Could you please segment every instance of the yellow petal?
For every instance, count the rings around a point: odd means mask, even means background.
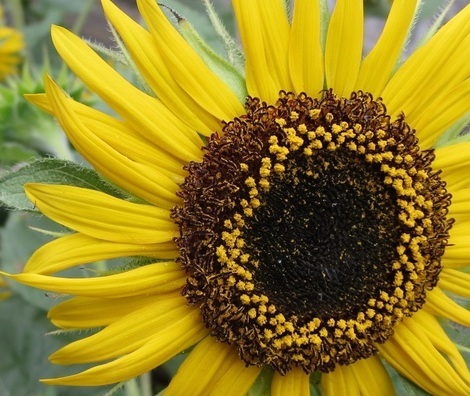
[[[420,116],[416,117],[416,121],[414,121],[413,126],[417,131],[417,135],[420,140],[420,146],[423,148],[428,148],[433,146],[441,134],[462,118],[469,112],[470,94],[470,78],[455,86],[451,86],[451,89],[444,95],[440,95],[429,103],[427,105],[426,111],[422,111]]]
[[[445,268],[456,268],[469,266],[470,262],[470,241],[468,229],[470,222],[467,221],[463,223],[461,222],[454,225],[450,232],[449,246],[447,246],[443,257],[443,263]]]
[[[437,350],[423,331],[422,331],[412,317],[404,321],[395,327],[395,335],[390,338],[385,344],[378,344],[377,346],[380,352],[385,358],[390,365],[403,375],[431,394],[461,395],[462,396],[469,394],[470,388],[454,370],[447,360]]]
[[[171,324],[164,331],[158,332],[157,329],[154,337],[149,340],[139,349],[122,357],[105,364],[94,367],[78,374],[68,376],[59,378],[42,380],[42,382],[49,384],[56,384],[80,386],[81,385],[96,386],[120,382],[132,378],[149,371],[162,364],[172,357],[195,344],[208,333],[200,318],[200,312],[196,309],[190,309],[190,313]]]
[[[395,394],[393,384],[387,372],[379,358],[375,356],[366,359],[362,359],[355,362],[350,365],[337,367],[333,372],[322,375],[322,387],[326,396],[347,395],[352,395],[373,396],[377,395],[386,396],[392,396]]]
[[[102,327],[110,324],[153,301],[167,299],[169,294],[174,293],[181,293],[178,291],[156,295],[139,295],[120,298],[104,298],[82,297],[74,297],[60,303],[52,308],[48,313],[48,317],[53,324],[58,327],[68,329],[89,329]]]
[[[426,305],[424,307],[425,310],[435,315],[447,318],[464,326],[470,327],[470,311],[459,305],[445,294],[439,287],[435,287],[431,292],[428,292]]]
[[[363,18],[363,0],[338,0],[331,17],[327,35],[325,53],[325,71],[327,88],[333,88],[338,95],[349,97],[351,91],[355,88],[362,57],[363,33],[364,29]]]
[[[212,389],[212,394],[219,394],[229,396],[237,396],[247,394],[251,387],[262,370],[262,367],[248,366],[241,360],[235,348],[232,347],[232,352],[228,355],[226,360],[222,369],[211,385]]]
[[[75,101],[71,98],[66,98],[67,102],[70,107],[86,128],[99,139],[107,144],[119,153],[135,162],[149,165],[153,168],[161,172],[179,184],[181,183],[184,177],[183,167],[186,163],[159,148],[155,145],[153,141],[146,139],[139,135],[124,122],[117,119],[107,114]],[[53,108],[47,95],[45,94],[30,94],[25,95],[26,99],[43,110],[53,115]]]
[[[272,380],[271,389],[271,396],[310,396],[310,375],[306,374],[299,368],[295,368],[283,376],[276,372],[275,372]]]
[[[441,29],[425,44],[414,52],[400,68],[387,85],[381,95],[382,96],[390,114],[395,115],[403,111],[409,122],[413,123],[426,110],[430,99],[438,97],[445,88],[453,88],[468,78],[470,71],[470,64],[469,60],[470,52],[470,6],[467,6]]]
[[[232,347],[224,343],[219,342],[214,338],[209,336],[199,342],[184,361],[171,381],[168,387],[165,391],[166,396],[190,394],[194,396],[202,395],[207,395],[212,387],[212,381],[221,370],[223,364],[227,357],[232,351]]]
[[[436,157],[433,163],[433,170],[442,170],[442,178],[447,182],[447,186],[451,193],[469,185],[468,175],[468,171],[470,164],[470,142],[464,142],[436,149],[435,151]]]
[[[362,359],[348,366],[344,367],[345,370],[350,370],[358,385],[361,396],[373,396],[377,395],[386,396],[391,396],[395,395],[394,388],[392,381],[381,361],[377,356],[376,356],[365,359]]]
[[[268,103],[274,103],[279,96],[279,92],[282,88],[271,74],[271,66],[268,61],[268,56],[265,52],[263,32],[260,11],[258,5],[259,3],[255,1],[233,0],[232,2],[245,54],[245,64],[247,88],[250,95],[260,98]]]
[[[76,233],[59,238],[44,245],[34,252],[25,265],[23,272],[37,273],[45,275],[53,273],[79,265],[120,257],[130,257],[134,256],[159,258],[164,259],[175,259],[178,255],[176,247],[173,241],[154,244],[146,244],[115,242],[111,242],[94,238],[84,234]]]
[[[62,58],[79,78],[94,92],[95,92],[119,114],[127,121],[132,124],[137,132],[154,140],[158,146],[186,161],[189,161],[200,156],[200,140],[195,131],[191,129],[176,117],[157,99],[149,96],[132,85],[120,75],[102,59],[83,41],[64,28],[54,26],[51,32],[54,45]]]
[[[360,396],[360,391],[357,383],[353,375],[352,371],[347,370],[347,366],[337,366],[333,372],[322,374],[321,379],[321,383],[322,393],[326,396],[348,395],[349,396]]]
[[[169,211],[149,205],[137,204],[113,197],[98,191],[69,186],[55,185],[27,184],[25,188],[27,196],[41,212],[53,220],[67,227],[95,238],[115,242],[146,244],[168,242],[179,235],[177,227],[170,218]]]
[[[126,48],[132,56],[142,75],[161,101],[177,116],[191,128],[207,136],[220,129],[220,120],[208,112],[190,95],[182,88],[178,84],[159,51],[158,44],[154,39],[151,34],[134,21],[117,7],[110,0],[103,0],[102,4],[107,18],[113,25],[126,45]]]
[[[158,44],[157,48],[177,83],[205,109],[218,119],[228,121],[244,112],[243,106],[228,86],[206,66],[202,60],[170,23],[154,0],[138,0],[137,4],[140,12],[155,39]]]
[[[452,192],[452,202],[449,208],[449,218],[454,218],[457,224],[461,221],[470,221],[470,188],[466,188],[461,190],[455,191]]]
[[[470,274],[465,272],[456,270],[451,268],[444,268],[440,275],[439,283],[439,287],[466,298],[470,298]]]
[[[358,79],[356,85],[356,89],[366,91],[371,93],[377,98],[381,93],[389,79],[394,67],[398,61],[403,49],[407,37],[418,8],[420,0],[394,0],[383,31],[376,44],[364,60],[360,69]]]
[[[81,296],[108,298],[133,296],[149,294],[157,294],[180,289],[185,283],[185,275],[178,264],[171,262],[159,262],[161,263],[150,264],[120,273],[111,275],[89,278],[78,278],[80,279],[54,277],[46,275],[26,273],[18,274],[9,274],[1,272],[0,273],[14,280],[32,287],[54,292]]]
[[[323,52],[321,46],[320,5],[318,1],[304,0],[297,0],[294,4],[292,27],[289,42],[289,70],[294,88],[297,93],[306,92],[311,96],[315,96],[324,88],[324,67]]]
[[[165,391],[165,396],[178,395],[185,395],[190,394],[196,396],[213,395],[236,396],[246,394],[261,371],[261,368],[250,366],[246,367],[245,363],[240,359],[236,351],[235,347],[219,342],[214,338],[209,336],[199,343],[185,360],[172,380],[169,386]]]
[[[135,162],[119,153],[88,130],[71,108],[64,94],[57,85],[48,79],[46,83],[46,90],[54,109],[54,113],[74,146],[94,168],[106,177],[128,191],[145,200],[159,206],[170,209],[179,201],[175,194],[179,190],[179,186],[173,181],[153,167]]]
[[[136,351],[161,332],[166,332],[168,328],[174,325],[197,308],[188,306],[185,299],[177,292],[172,295],[167,295],[165,300],[155,298],[145,304],[143,300],[141,306],[118,319],[106,327],[94,334],[64,346],[49,357],[50,361],[57,364],[76,364],[102,361],[115,358]]]
[[[447,356],[458,374],[466,381],[470,384],[470,373],[464,358],[462,356],[451,339],[446,334],[438,320],[432,315],[423,310],[421,310],[413,315],[414,324],[420,333],[425,333],[435,348],[446,356]]]
[[[257,3],[259,11],[264,50],[275,84],[282,89],[289,91],[293,89],[290,77],[288,62],[288,52],[290,28],[286,13],[285,5],[283,1],[279,0],[272,0],[268,2],[261,0],[249,0]]]

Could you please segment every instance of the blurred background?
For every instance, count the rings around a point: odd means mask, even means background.
[[[61,231],[56,225],[32,212],[33,206],[25,201],[23,210],[13,211],[8,208],[10,202],[23,202],[21,177],[9,178],[9,172],[20,168],[34,159],[46,159],[52,157],[83,164],[83,159],[70,147],[58,125],[52,118],[29,104],[22,96],[26,93],[43,92],[43,74],[49,73],[75,98],[94,106],[104,108],[103,104],[65,68],[55,52],[50,39],[50,25],[55,24],[64,26],[93,43],[101,43],[110,48],[115,46],[98,0],[0,0],[3,13],[0,23],[0,49],[12,28],[23,37],[24,46],[15,70],[0,81],[0,178],[4,191],[0,191],[4,206],[0,208],[0,269],[13,273],[20,272],[28,258],[36,248],[52,238],[31,228]],[[47,319],[47,310],[56,303],[59,297],[10,283],[0,278],[0,396],[22,396],[101,395],[112,389],[46,387],[38,379],[76,372],[78,368],[57,367],[47,362],[47,356],[75,338],[73,334],[54,334],[55,328]],[[215,35],[205,14],[202,0],[162,0],[162,2],[190,21],[214,49],[222,51],[222,44]],[[117,395],[154,395],[164,388],[180,363],[182,358],[177,357],[164,366],[116,391]],[[380,33],[390,6],[390,0],[370,0],[366,3],[366,22],[365,53],[371,49]],[[417,45],[437,15],[448,3],[441,0],[423,0],[423,8],[415,29],[415,34],[409,44],[409,49]],[[236,26],[229,0],[211,0],[229,31],[236,37]],[[140,17],[134,0],[114,0],[117,5],[138,21]],[[395,378],[404,395],[422,395],[425,394],[403,379]],[[468,335],[456,326],[448,325],[451,336],[463,345]],[[450,6],[449,18],[469,3],[469,0],[455,0]],[[9,56],[0,50],[0,63]],[[125,76],[128,71],[115,65]],[[331,7],[334,1],[328,1]]]

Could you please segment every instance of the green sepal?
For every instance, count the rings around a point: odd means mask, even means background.
[[[391,4],[392,3],[388,0],[365,0],[364,3],[364,7],[366,15],[368,15],[372,16],[372,15],[380,17],[384,19],[386,18],[389,13]]]
[[[182,17],[172,10],[172,12],[176,18],[180,32],[187,42],[195,51],[208,67],[228,85],[236,95],[243,104],[247,96],[246,81],[242,74],[228,61],[216,53],[202,38],[190,22],[186,19]]]
[[[322,395],[321,388],[321,381],[322,373],[318,371],[316,371],[311,374],[309,379],[310,387],[310,396],[320,396]]]
[[[126,199],[125,194],[101,178],[95,171],[72,162],[51,158],[36,161],[9,173],[0,179],[0,204],[13,210],[30,211],[35,211],[34,205],[25,196],[23,185],[26,183],[34,183],[57,184],[68,185],[96,190],[121,198]]]
[[[204,0],[204,4],[206,8],[206,12],[216,33],[221,40],[227,53],[228,60],[241,75],[244,75],[244,64],[245,66],[244,56],[243,52],[230,33],[228,32],[219,15],[215,10],[212,4],[209,0]]]
[[[329,24],[331,16],[328,5],[328,1],[326,0],[320,0],[320,36],[321,44],[323,51],[324,54],[326,46],[326,41],[328,29]]]
[[[427,29],[426,33],[419,41],[417,48],[418,48],[430,40],[436,33],[445,21],[445,18],[451,9],[454,2],[454,0],[448,0],[446,3],[442,4],[441,1],[422,1],[420,4],[420,9],[419,16],[424,19],[432,17],[434,14],[434,20],[430,27]]]
[[[251,387],[247,395],[248,396],[271,396],[271,386],[272,380],[274,373],[272,369],[264,367]]]

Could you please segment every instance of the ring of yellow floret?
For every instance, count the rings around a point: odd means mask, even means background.
[[[179,192],[185,205],[174,209],[173,216],[182,233],[177,242],[180,252],[180,262],[189,275],[183,293],[189,303],[200,306],[203,321],[217,339],[235,345],[241,358],[249,365],[268,365],[282,374],[297,366],[308,373],[318,370],[329,373],[337,365],[344,365],[372,355],[377,351],[375,344],[384,342],[392,335],[394,325],[423,306],[428,291],[436,285],[441,268],[440,261],[446,245],[452,221],[446,218],[450,197],[438,173],[430,168],[435,155],[432,150],[420,151],[415,133],[406,123],[403,115],[392,121],[387,114],[384,104],[367,93],[355,92],[348,98],[338,97],[331,91],[327,91],[321,100],[282,91],[275,106],[269,106],[255,98],[248,98],[246,114],[224,125],[223,134],[214,134],[207,143],[203,163],[190,163],[187,167],[189,174]],[[381,173],[384,188],[392,193],[400,233],[391,262],[381,263],[391,275],[388,287],[379,289],[363,306],[353,308],[347,315],[325,315],[320,306],[311,308],[306,315],[287,313],[270,298],[269,291],[261,292],[256,280],[261,257],[252,257],[246,235],[252,221],[264,203],[274,185],[292,177],[298,162],[309,163],[321,153],[345,153]],[[314,171],[309,177],[318,177]]]

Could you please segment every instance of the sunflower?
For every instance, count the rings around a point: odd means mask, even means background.
[[[17,67],[21,62],[21,57],[19,54],[24,46],[23,35],[15,29],[3,26],[0,23],[0,80],[3,80],[7,75],[15,73]],[[3,9],[0,5],[0,22],[3,16]]]
[[[136,1],[148,29],[137,24],[108,0],[102,0],[103,10],[153,94],[148,94],[121,76],[83,41],[63,28],[53,26],[52,37],[57,51],[74,73],[118,115],[105,114],[71,99],[48,77],[45,94],[32,95],[28,99],[56,117],[74,146],[102,176],[130,194],[127,200],[96,190],[64,185],[27,184],[26,195],[42,213],[72,231],[41,247],[32,256],[21,273],[9,277],[31,286],[73,296],[48,312],[52,323],[63,329],[100,329],[56,351],[49,359],[58,364],[93,364],[86,371],[42,382],[75,386],[103,385],[123,381],[151,370],[184,351],[191,350],[164,394],[244,394],[267,372],[273,395],[309,395],[310,381],[319,380],[324,395],[394,394],[388,365],[431,394],[470,395],[470,373],[462,356],[439,322],[442,317],[469,327],[470,313],[447,294],[470,298],[470,275],[462,270],[470,255],[470,193],[469,182],[470,144],[463,135],[438,146],[442,133],[468,117],[470,93],[470,5],[463,9],[400,65],[403,48],[419,5],[418,0],[395,0],[380,39],[363,59],[363,0],[338,0],[326,26],[320,1],[296,0],[289,18],[283,0],[232,0],[245,55],[245,75],[239,76],[233,67],[220,68],[175,29],[154,0]],[[119,257],[146,258],[102,276],[71,278],[56,274],[75,266]]]

